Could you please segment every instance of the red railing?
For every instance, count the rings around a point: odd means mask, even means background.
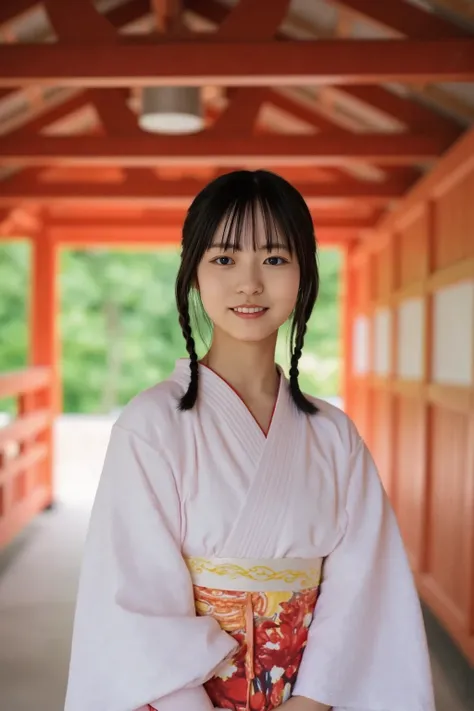
[[[53,405],[52,374],[50,369],[45,367],[34,367],[19,371],[0,374],[0,400],[13,397],[17,399],[17,416],[0,430],[0,549],[10,542],[37,514],[51,504],[53,499],[53,422],[54,418]]]

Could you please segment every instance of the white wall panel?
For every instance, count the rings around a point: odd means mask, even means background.
[[[434,294],[433,303],[433,347],[432,378],[434,382],[455,385],[472,385],[472,374],[474,355],[474,281],[466,281],[441,290]]]
[[[370,355],[369,351],[370,337],[370,323],[367,316],[357,316],[354,322],[353,341],[353,371],[357,374],[364,374],[369,372],[370,366]]]
[[[397,339],[397,376],[402,379],[411,380],[419,380],[423,378],[423,337],[425,325],[424,311],[425,313],[424,300],[417,298],[415,299],[409,299],[399,305],[397,317],[398,318]]]
[[[376,374],[383,376],[389,375],[391,366],[392,328],[392,312],[387,308],[376,310],[374,318],[374,370]]]

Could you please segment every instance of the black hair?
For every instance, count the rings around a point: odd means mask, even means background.
[[[290,331],[290,343],[291,363],[289,376],[292,399],[299,410],[309,414],[317,412],[315,405],[305,397],[300,388],[298,364],[301,357],[308,322],[318,295],[319,279],[314,228],[310,212],[302,196],[293,186],[280,176],[264,170],[251,171],[239,170],[220,176],[207,185],[195,198],[188,211],[183,225],[181,262],[176,283],[176,299],[180,323],[190,360],[190,382],[187,390],[180,400],[180,410],[191,410],[197,401],[199,376],[198,359],[191,327],[190,306],[190,295],[197,278],[197,269],[205,253],[212,245],[219,227],[224,224],[221,241],[224,249],[231,247],[237,250],[243,234],[251,218],[253,243],[255,249],[257,213],[262,215],[268,247],[284,238],[290,252],[296,255],[300,269],[300,283]]]

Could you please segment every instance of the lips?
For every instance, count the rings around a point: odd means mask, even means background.
[[[241,306],[235,307],[230,309],[234,314],[238,318],[246,320],[251,320],[258,319],[264,316],[268,310],[268,308],[260,306],[250,305],[248,306]]]
[[[232,309],[235,312],[245,314],[261,313],[267,310],[265,307],[257,306],[239,306]]]

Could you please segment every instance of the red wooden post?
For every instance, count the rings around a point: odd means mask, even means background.
[[[57,261],[58,249],[46,227],[32,239],[32,263],[30,316],[31,320],[30,341],[30,366],[46,366],[51,370],[52,376],[51,386],[35,394],[37,408],[47,408],[51,410],[54,418],[60,408],[59,344],[57,326]],[[39,442],[46,444],[49,456],[40,464],[36,485],[48,490],[51,505],[54,497],[53,476],[53,422],[38,437]]]

